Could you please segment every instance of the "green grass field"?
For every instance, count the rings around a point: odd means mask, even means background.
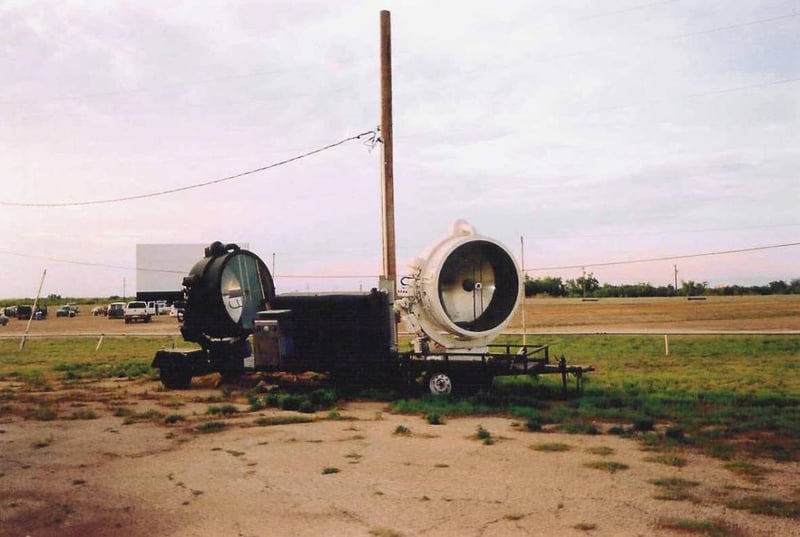
[[[397,411],[439,415],[504,414],[522,418],[532,430],[553,424],[568,432],[596,434],[604,429],[612,433],[638,437],[653,449],[668,452],[674,448],[692,447],[729,461],[745,457],[765,457],[780,461],[800,460],[800,336],[670,336],[670,355],[666,357],[663,336],[591,336],[550,336],[543,342],[550,345],[552,359],[564,355],[570,364],[594,365],[596,371],[585,376],[584,394],[562,401],[559,376],[497,378],[491,393],[465,397],[397,398],[392,404]],[[96,352],[97,339],[85,338],[31,339],[20,352],[18,340],[0,340],[0,381],[21,383],[35,390],[76,379],[153,376],[149,365],[157,349],[172,346],[172,337],[147,338],[107,338]],[[10,384],[0,385],[0,392],[8,393]]]
[[[51,383],[56,381],[80,378],[102,378],[136,376],[153,373],[150,364],[156,351],[171,346],[174,338],[168,337],[138,338],[105,338],[97,350],[98,339],[92,338],[77,338],[28,339],[21,351],[19,339],[0,339],[0,380],[20,380],[37,384]]]
[[[593,365],[597,370],[585,376],[584,393],[565,402],[560,400],[560,376],[496,378],[493,393],[465,398],[438,398],[404,399],[394,403],[397,410],[411,412],[436,412],[443,414],[507,413],[525,419],[531,428],[558,423],[563,431],[589,434],[600,432],[595,423],[610,425],[610,432],[640,437],[655,449],[667,451],[672,448],[693,446],[717,457],[728,460],[746,456],[765,457],[780,461],[800,460],[800,336],[670,336],[670,355],[666,357],[663,336],[618,336],[594,335],[548,337],[552,358],[565,356],[571,364]]]

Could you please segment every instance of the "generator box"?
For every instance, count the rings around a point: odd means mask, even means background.
[[[387,294],[373,289],[365,293],[293,293],[276,295],[270,304],[274,309],[258,312],[254,324],[253,338],[255,369],[293,372],[314,371],[345,371],[349,374],[368,374],[395,361],[391,328],[394,318]]]
[[[254,322],[253,339],[254,368],[258,370],[279,370],[291,355],[293,348],[293,342],[291,336],[291,329],[290,310],[267,310],[258,313]]]

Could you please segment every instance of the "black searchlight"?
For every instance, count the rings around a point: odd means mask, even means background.
[[[268,308],[275,296],[275,288],[271,274],[262,260],[250,251],[241,249],[238,245],[215,242],[205,249],[205,257],[195,264],[183,281],[186,297],[185,317],[181,332],[185,340],[202,344],[213,340],[246,338],[252,332],[257,313]]]

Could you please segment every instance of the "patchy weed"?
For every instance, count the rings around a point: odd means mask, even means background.
[[[300,416],[294,415],[282,416],[266,416],[258,418],[253,422],[257,425],[263,427],[268,426],[272,426],[303,423],[309,423],[315,421],[313,417]]]
[[[70,419],[75,420],[91,420],[96,419],[99,417],[92,409],[80,409],[75,411],[71,414]]]
[[[778,517],[795,518],[800,518],[800,501],[796,500],[786,500],[756,496],[751,496],[725,503],[727,507],[739,510],[744,510],[754,514],[760,514]]]
[[[47,437],[43,439],[37,441],[31,444],[31,447],[35,449],[40,449],[48,447],[51,445],[54,439],[52,434]]]
[[[139,413],[134,412],[127,415],[123,420],[123,425],[128,425],[133,424],[138,422],[149,421],[161,421],[164,416],[164,414],[154,409],[150,409]]]
[[[231,415],[235,414],[239,412],[237,408],[232,404],[225,404],[221,405],[213,405],[208,407],[206,413],[212,415]]]
[[[660,454],[652,456],[646,457],[644,461],[657,463],[675,467],[682,467],[686,466],[688,462],[686,458],[676,455],[666,453],[668,454]]]
[[[630,467],[626,464],[622,463],[613,461],[595,461],[591,462],[584,463],[584,467],[596,469],[605,471],[613,474],[619,471],[625,470]]]
[[[429,413],[427,414],[426,414],[425,418],[428,423],[432,425],[443,425],[444,423],[441,417],[438,413]]]
[[[219,432],[225,429],[228,425],[224,422],[216,421],[210,421],[202,424],[196,427],[197,431],[204,434],[211,433]]]
[[[694,503],[699,503],[699,500],[688,492],[690,488],[698,486],[700,482],[686,480],[679,478],[663,478],[650,480],[648,482],[658,487],[660,491],[652,496],[656,499],[668,501],[690,501]]]
[[[595,447],[586,448],[586,452],[594,455],[603,456],[609,456],[615,453],[615,449],[605,446],[599,446]]]
[[[393,433],[394,435],[401,436],[409,436],[412,434],[410,429],[403,425],[397,425]]]
[[[43,402],[38,408],[26,410],[24,417],[27,419],[42,421],[54,421],[57,417],[57,412],[49,402]]]
[[[764,477],[769,471],[767,468],[753,463],[739,460],[735,460],[724,464],[725,468],[738,475],[743,477],[752,483],[759,483],[763,481]]]
[[[544,443],[540,443],[536,444],[530,446],[530,448],[536,451],[547,452],[563,452],[571,450],[572,446],[564,443],[552,442],[548,442]]]

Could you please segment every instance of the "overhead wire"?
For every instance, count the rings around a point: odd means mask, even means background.
[[[750,20],[732,24],[677,34],[650,37],[636,42],[626,43],[622,45],[617,45],[581,50],[532,59],[531,62],[544,62],[588,55],[593,55],[622,48],[629,50],[633,49],[637,45],[643,45],[665,41],[683,40],[704,35],[729,31],[748,27],[777,22],[794,18],[800,17],[800,12],[793,12],[768,18]]]
[[[187,274],[188,270],[163,269],[143,267],[134,267],[95,262],[83,261],[32,254],[28,254],[6,250],[0,250],[0,255],[7,255],[32,259],[43,260],[52,262],[118,270],[158,273],[179,274],[183,275]],[[329,275],[299,274],[271,274],[275,278],[300,279],[346,279],[369,278],[378,278],[379,274],[351,274]]]
[[[148,193],[114,198],[72,202],[60,202],[44,203],[0,201],[0,206],[49,208],[56,207],[72,207],[115,203],[157,197],[209,186],[229,181],[285,165],[339,146],[348,142],[368,137],[366,142],[374,146],[379,140],[377,130],[373,129],[306,152],[296,156],[254,169],[220,178],[190,185]]]
[[[184,270],[159,269],[140,267],[135,268],[131,267],[104,263],[73,260],[33,254],[27,254],[5,250],[0,250],[0,254],[26,258],[43,260],[58,263],[70,264],[119,270],[136,271],[153,272],[179,274],[185,274],[188,272]]]
[[[638,11],[665,4],[675,3],[677,0],[661,0],[659,1],[651,2],[644,4],[637,5],[626,8],[589,15],[575,18],[575,20],[580,21],[596,19],[608,17],[631,12]]]
[[[580,116],[597,113],[635,108],[642,108],[666,103],[706,97],[756,89],[772,86],[800,82],[800,77],[792,77],[741,86],[732,87],[693,93],[656,100],[632,104],[598,108],[574,114]]]
[[[259,168],[204,182],[156,192],[115,198],[73,202],[51,203],[28,203],[0,201],[0,205],[24,207],[64,207],[106,204],[156,197],[208,186],[229,181],[284,165],[366,136],[373,135],[366,143],[376,144],[377,132],[373,130],[361,133],[299,155]],[[720,255],[750,252],[755,251],[796,246],[800,243],[787,243],[783,244],[724,251],[643,259],[551,267],[529,268],[525,272],[536,271],[619,265]],[[800,12],[786,15],[682,34],[653,39],[683,39],[689,37],[771,22],[800,16]],[[677,100],[714,95],[800,81],[800,78],[788,78],[756,84],[696,93],[677,97],[670,100]],[[334,276],[302,275],[280,275],[285,278],[368,278],[374,275],[350,275]],[[58,260],[62,262],[120,269],[136,270],[112,265],[74,261]],[[649,103],[629,105],[604,109],[608,110],[651,105],[662,101],[657,101]],[[631,9],[636,9],[670,2],[653,2]],[[163,272],[182,272],[153,269],[141,269],[137,270],[153,270]],[[0,251],[12,255],[19,255],[12,252]]]
[[[745,253],[773,249],[800,246],[800,242],[780,244],[720,251],[681,255],[629,260],[594,263],[586,263],[571,265],[544,267],[537,267],[525,269],[525,272],[538,272],[550,270],[561,270],[591,267],[613,266],[652,262],[667,261],[723,255]]]
[[[686,259],[746,253],[774,249],[800,246],[800,241],[782,244],[758,246],[745,248],[690,254],[594,263],[585,263],[569,265],[525,268],[524,273],[532,272],[613,266]],[[41,259],[59,263],[63,263],[122,270],[185,274],[186,271],[137,267],[137,268],[101,263],[70,260],[32,254],[26,254],[4,250],[0,250],[0,254],[37,259]],[[374,274],[345,274],[333,275],[327,274],[323,275],[311,274],[273,274],[273,278],[300,279],[340,279],[379,278]]]
[[[749,226],[739,226],[711,228],[661,230],[629,232],[609,233],[603,233],[580,235],[561,234],[530,236],[526,235],[526,237],[534,240],[551,240],[574,239],[590,239],[614,237],[644,236],[661,235],[668,235],[686,233],[706,233],[736,231],[743,231],[761,229],[769,229],[795,227],[800,227],[800,223],[786,223],[784,224],[776,224]]]

